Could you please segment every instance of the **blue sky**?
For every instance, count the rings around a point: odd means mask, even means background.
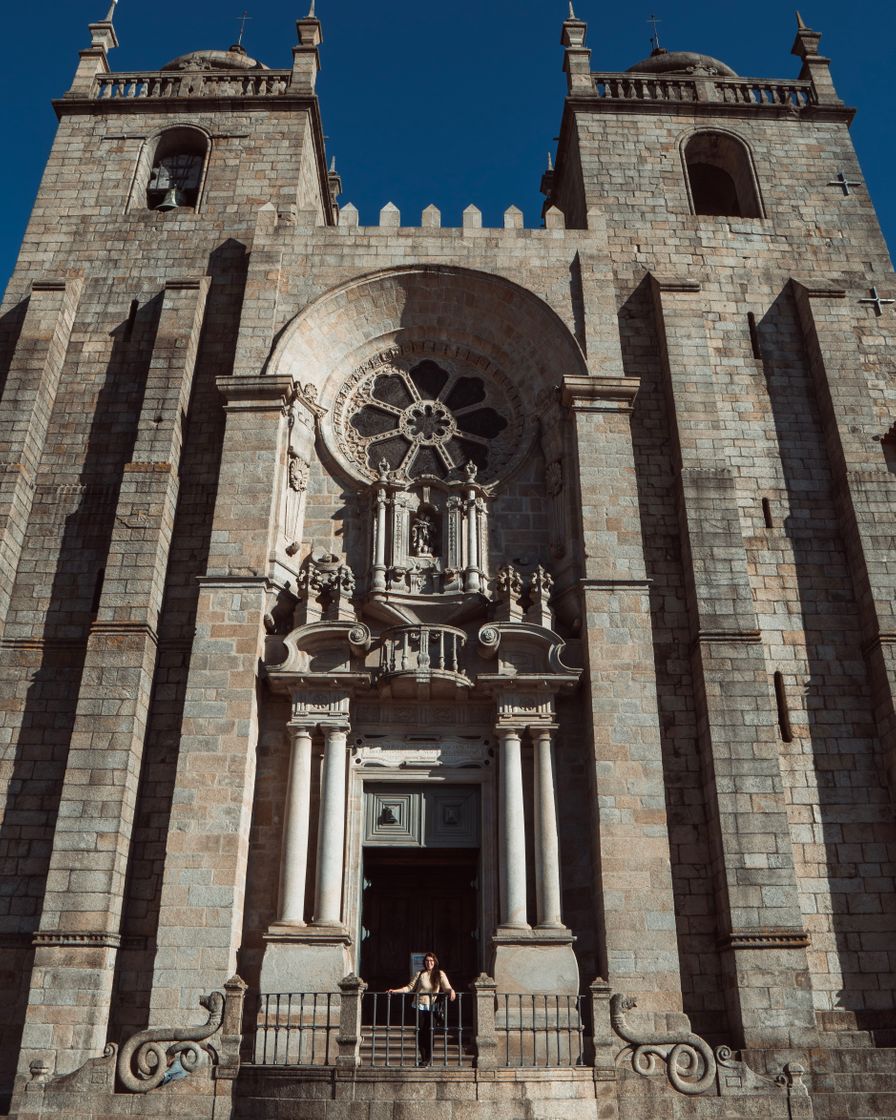
[[[316,0],[325,38],[319,87],[325,131],[346,187],[341,203],[355,202],[364,224],[376,222],[379,209],[389,200],[401,208],[404,224],[418,224],[420,211],[431,201],[442,210],[444,225],[459,225],[462,209],[471,202],[483,209],[485,224],[496,225],[511,202],[523,208],[527,225],[538,225],[540,175],[559,128],[565,89],[559,35],[567,0],[457,0],[439,5],[426,0]],[[108,0],[45,0],[38,6],[8,5],[3,21],[7,46],[0,78],[6,152],[0,244],[0,288],[6,285],[56,126],[50,99],[65,92],[75,68],[78,50],[88,44],[87,22],[103,17]],[[744,76],[789,77],[798,74],[799,61],[789,54],[795,27],[794,9],[778,0],[754,0],[748,5],[652,0],[639,7],[577,0],[576,15],[588,21],[593,69],[623,69],[649,53],[649,13],[656,10],[663,46],[715,54]],[[804,21],[821,32],[840,97],[860,110],[852,132],[890,247],[896,245],[896,156],[892,85],[896,8],[880,3],[845,4],[842,0],[802,0]],[[271,67],[289,67],[297,17],[305,14],[308,0],[194,0],[172,3],[121,0],[114,23],[122,46],[110,56],[113,70],[154,69],[180,53],[203,47],[225,48],[235,40],[244,4],[250,13],[243,45]]]

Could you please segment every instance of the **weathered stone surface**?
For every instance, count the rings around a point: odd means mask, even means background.
[[[799,80],[741,81],[708,56],[661,54],[630,75],[591,74],[585,24],[571,13],[562,30],[569,89],[557,158],[544,175],[544,228],[526,229],[516,206],[491,230],[474,203],[450,229],[433,204],[411,229],[391,202],[365,227],[327,164],[315,83],[322,32],[313,8],[299,23],[292,70],[260,70],[237,51],[204,56],[205,68],[110,74],[111,22],[91,25],[0,318],[0,813],[0,943],[3,947],[0,1088],[18,1117],[274,1117],[329,1120],[486,1120],[895,1117],[896,776],[893,324],[896,284],[816,31],[798,27]],[[414,1026],[398,1069],[376,1065],[369,969],[383,988],[406,983],[410,953],[436,948],[469,1013],[448,1068],[417,1068]],[[115,1081],[113,1048],[150,1027],[171,1077],[145,1095]],[[289,1009],[267,1031],[318,1031],[301,1064],[295,1036],[275,1060],[252,1040],[259,994],[335,998]],[[194,1053],[200,995],[241,990],[249,982],[245,1020],[234,1009]],[[608,1010],[613,991],[638,1000],[629,1046]],[[196,176],[167,191],[165,157],[195,158]],[[304,861],[286,905],[282,862]],[[685,1045],[715,1073],[679,1067]],[[393,889],[408,866],[417,882]]]

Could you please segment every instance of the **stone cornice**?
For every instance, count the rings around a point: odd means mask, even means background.
[[[561,388],[561,400],[563,405],[575,411],[628,412],[632,410],[640,385],[640,378],[631,377],[573,376],[564,377]]]
[[[805,948],[811,944],[809,932],[798,928],[790,929],[786,928],[780,929],[769,928],[752,930],[734,930],[720,937],[718,942],[719,946],[725,948],[755,950]]]
[[[296,384],[290,376],[280,375],[245,375],[232,374],[217,377],[216,386],[225,400],[225,409],[233,411],[266,411],[283,408],[291,398],[296,389]]]
[[[72,931],[56,930],[54,931],[38,931],[33,935],[32,943],[36,948],[45,947],[76,947],[119,948],[121,944],[121,938],[119,934],[100,931]]]

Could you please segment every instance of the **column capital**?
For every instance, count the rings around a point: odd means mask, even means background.
[[[327,737],[334,733],[341,733],[347,735],[351,732],[351,723],[347,720],[321,721],[318,725],[322,733]]]

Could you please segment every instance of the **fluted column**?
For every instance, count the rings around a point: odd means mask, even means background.
[[[348,724],[336,725],[324,725],[325,742],[319,823],[317,872],[313,924],[321,926],[337,926],[341,924],[341,913],[345,816],[346,748]]]
[[[501,747],[500,762],[500,801],[499,814],[501,905],[501,926],[527,929],[525,830],[520,732],[515,728],[500,728],[499,733]]]
[[[312,726],[291,726],[291,752],[284,824],[281,878],[281,903],[280,922],[295,925],[305,925],[304,917],[309,835]]]
[[[553,758],[553,727],[537,727],[531,731],[535,752],[534,785],[535,841],[535,864],[538,926],[542,928],[562,928],[558,829]]]

